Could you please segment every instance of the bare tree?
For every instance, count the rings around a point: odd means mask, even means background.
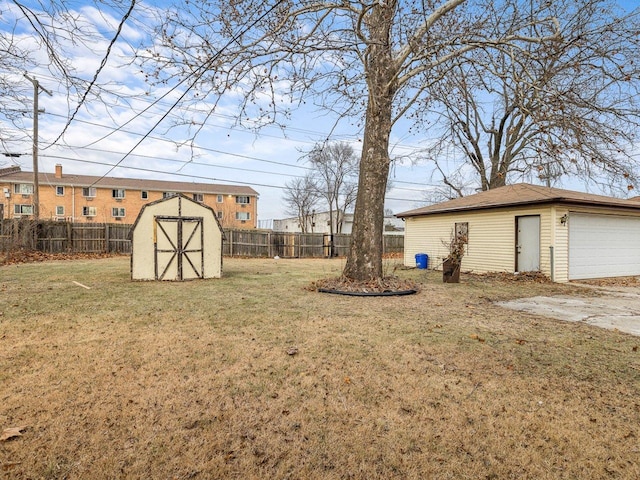
[[[477,50],[446,65],[450,75],[433,90],[440,106],[442,135],[429,153],[434,160],[445,184],[462,196],[465,181],[471,180],[484,191],[518,179],[533,177],[550,186],[562,176],[579,176],[592,181],[602,180],[631,189],[637,181],[637,168],[632,155],[640,122],[640,35],[640,8],[629,14],[616,10],[616,5],[608,0],[557,0],[549,3],[549,12],[558,22],[560,37],[554,42],[514,42],[507,48]],[[442,162],[443,148],[449,149],[455,147],[453,155],[467,160],[459,169],[447,169]],[[513,11],[507,17],[502,10],[493,12],[496,28],[506,29],[521,12]],[[531,26],[531,35],[536,35],[536,28]],[[467,176],[470,166],[474,176]]]
[[[314,147],[308,155],[310,163],[313,169],[312,174],[313,182],[319,197],[323,198],[328,208],[329,218],[330,234],[341,233],[345,214],[355,201],[357,184],[353,179],[357,177],[358,167],[358,161],[353,149],[348,143],[342,142],[319,144]]]
[[[384,197],[390,168],[389,139],[393,126],[402,118],[412,119],[417,110],[417,102],[429,98],[431,88],[438,79],[438,66],[473,49],[503,46],[513,42],[542,42],[555,39],[556,33],[546,0],[434,0],[286,1],[239,0],[232,2],[183,2],[163,15],[156,35],[157,43],[141,61],[152,67],[157,82],[182,81],[192,93],[192,108],[200,106],[211,112],[217,107],[203,101],[217,103],[230,95],[239,100],[238,121],[253,126],[278,121],[302,103],[313,102],[340,117],[361,125],[363,129],[363,145],[359,168],[359,182],[351,243],[343,275],[354,280],[369,280],[382,278],[382,246]],[[507,13],[522,4],[535,3],[539,8],[514,17],[508,28],[498,32],[485,7],[495,3]],[[535,35],[531,35],[532,25],[537,25]]]
[[[284,194],[284,199],[287,213],[298,218],[302,233],[306,233],[310,230],[313,231],[313,214],[319,199],[319,195],[310,173],[304,177],[298,177],[291,180],[286,183]]]
[[[107,94],[112,103],[114,96],[123,100],[121,84],[111,85],[100,81],[100,75],[113,54],[113,47],[121,38],[122,30],[127,22],[133,23],[132,14],[135,8],[142,9],[134,0],[91,0],[81,5],[67,0],[33,1],[14,0],[3,5],[0,20],[0,140],[5,148],[10,148],[7,143],[17,139],[12,124],[21,130],[22,113],[32,104],[32,85],[22,76],[25,72],[51,75],[67,94],[70,112],[68,125],[86,101],[95,100],[107,102]],[[98,65],[91,78],[83,78],[74,62],[81,48],[86,56],[94,55]],[[95,16],[85,15],[80,11],[95,8]],[[135,46],[130,46],[132,60]]]

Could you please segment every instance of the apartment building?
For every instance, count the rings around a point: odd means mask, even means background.
[[[216,213],[223,228],[256,228],[258,193],[250,187],[243,186],[151,180],[64,174],[62,165],[57,164],[54,173],[40,173],[38,177],[39,189],[39,218],[57,221],[109,223],[120,222],[130,224],[134,223],[143,205],[162,198],[181,193],[212,208]],[[0,219],[32,217],[34,196],[34,172],[23,172],[19,166],[0,169]]]

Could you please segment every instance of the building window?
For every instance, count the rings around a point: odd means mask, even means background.
[[[113,189],[112,192],[112,198],[118,199],[122,199],[125,198],[125,190],[123,189]]]
[[[97,212],[97,211],[96,207],[94,207],[84,206],[82,209],[82,215],[86,217],[92,217],[96,216]]]
[[[14,214],[19,215],[32,215],[33,213],[33,207],[34,206],[30,205],[14,204]]]
[[[83,187],[82,192],[83,197],[92,198],[96,197],[96,188],[94,187]]]
[[[217,203],[223,203],[224,199],[223,200],[223,195],[219,195],[221,194],[217,195]]]
[[[19,194],[28,195],[33,194],[34,190],[34,188],[33,184],[15,184],[14,187],[14,193]]]
[[[236,203],[239,204],[249,204],[250,202],[250,197],[248,196],[236,196]]]
[[[176,195],[176,193],[174,192],[163,192],[162,197],[163,199],[170,198]]]
[[[118,218],[122,218],[125,217],[125,208],[115,207],[113,207],[112,210],[112,217]]]
[[[236,212],[236,220],[247,221],[245,220],[250,220],[250,213],[248,212]]]
[[[64,206],[56,206],[56,216],[64,216]]]
[[[59,196],[63,196],[64,194],[64,186],[56,186],[56,195]]]
[[[217,214],[217,218],[221,220],[223,219],[223,213],[222,211],[218,211]]]
[[[193,196],[193,200],[197,202],[203,203],[204,201],[203,194],[199,193],[194,193]]]
[[[146,191],[141,191],[141,199],[145,200],[148,199],[148,192]]]

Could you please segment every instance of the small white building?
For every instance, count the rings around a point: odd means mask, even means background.
[[[306,229],[307,233],[319,233],[330,234],[329,211],[324,212],[314,212],[306,217]],[[273,221],[273,230],[277,232],[283,232],[298,233],[302,231],[300,220],[297,216]],[[334,225],[336,225],[336,220],[342,220],[342,227],[340,232],[334,231],[336,233],[350,234],[352,230],[353,218],[353,213],[340,213],[340,215],[335,211],[331,213],[334,220]]]
[[[330,234],[329,212],[315,212],[308,216],[306,228],[307,233],[319,233]],[[300,233],[302,230],[299,217],[291,217],[278,220],[273,220],[273,230],[277,232],[281,232]],[[400,219],[393,216],[385,216],[384,220],[385,228],[385,233],[390,233],[401,234],[404,229],[404,222]],[[353,213],[341,214],[342,224],[341,232],[334,232],[348,235],[352,233],[353,221]],[[334,220],[336,217],[336,212],[333,212]]]
[[[181,194],[146,204],[140,212],[131,230],[132,253],[131,258],[131,280],[169,280],[178,281],[202,278],[219,278],[222,274],[222,252],[223,232],[214,210]]]
[[[443,259],[448,253],[446,246],[455,235],[463,234],[466,243],[462,266],[463,271],[484,272],[515,272],[540,271],[556,282],[594,278],[640,275],[640,202],[632,199],[623,199],[527,184],[515,184],[397,214],[405,220],[404,264],[408,266],[415,265],[415,254],[428,254],[430,268],[440,268]]]

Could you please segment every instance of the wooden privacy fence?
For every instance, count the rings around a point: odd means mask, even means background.
[[[131,225],[127,224],[101,223],[80,223],[22,220],[5,220],[0,223],[0,249],[5,251],[17,248],[28,248],[50,253],[131,253],[131,243],[128,237]]]
[[[278,256],[284,258],[318,258],[334,256],[347,256],[351,235],[339,234],[332,235],[319,233],[288,233],[254,230],[225,230],[225,240],[223,244],[223,256],[272,257]],[[383,250],[385,254],[400,253],[404,252],[404,235],[384,235]]]
[[[131,244],[129,234],[132,225],[116,223],[79,223],[21,220],[3,220],[0,224],[0,250],[5,251],[17,248],[28,248],[50,253],[131,253]],[[262,230],[236,230],[224,229],[225,239],[223,243],[223,256],[302,258],[345,256],[348,251],[350,236],[343,234],[330,235],[319,233],[285,233]],[[396,235],[384,235],[384,253],[402,253],[404,248],[404,237]]]

